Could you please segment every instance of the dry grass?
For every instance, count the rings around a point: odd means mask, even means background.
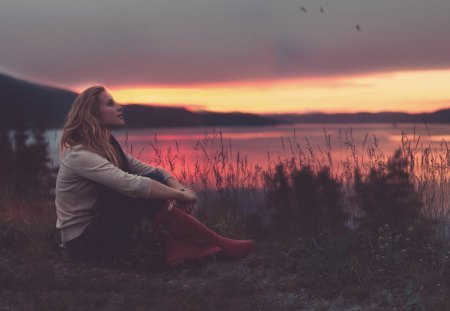
[[[0,244],[3,252],[0,266],[2,297],[11,310],[61,310],[120,309],[129,304],[136,310],[147,308],[181,310],[253,309],[270,310],[280,306],[286,310],[307,309],[308,293],[314,293],[317,310],[323,309],[346,310],[351,302],[375,310],[447,310],[450,305],[450,273],[448,233],[449,189],[449,150],[444,142],[438,148],[421,144],[420,138],[403,136],[397,158],[383,153],[375,137],[366,136],[361,150],[355,146],[351,131],[339,133],[340,153],[333,150],[328,133],[324,129],[324,146],[315,149],[308,140],[300,144],[297,137],[282,138],[280,147],[285,149],[284,158],[268,159],[267,163],[251,163],[217,132],[207,134],[195,146],[197,161],[193,164],[187,163],[175,144],[170,149],[160,150],[156,137],[152,143],[155,158],[145,160],[174,172],[180,180],[197,191],[201,202],[196,211],[200,219],[220,233],[237,238],[256,237],[260,246],[256,254],[239,263],[221,261],[200,266],[192,266],[179,270],[167,270],[156,257],[161,255],[157,248],[148,251],[148,236],[144,236],[130,265],[117,269],[69,264],[57,248],[58,236],[54,228],[55,216],[52,196],[35,201],[3,198],[0,213]],[[412,185],[412,190],[405,195],[419,198],[420,213],[413,216],[434,224],[427,234],[415,225],[407,230],[382,223],[373,230],[363,229],[361,220],[367,214],[360,193],[355,187],[355,172],[359,172],[362,181],[367,185],[380,184],[391,188]],[[329,220],[318,225],[321,230],[314,232],[290,229],[329,214],[335,208],[345,213],[344,228],[333,229]],[[299,194],[306,184],[316,196],[313,201],[307,201]],[[395,175],[392,165],[396,160],[400,161],[400,175]],[[403,199],[395,203],[411,202]],[[335,154],[345,155],[336,159]],[[325,299],[320,306],[318,299]],[[335,199],[328,201],[332,193]],[[313,214],[318,209],[322,214]],[[368,182],[372,173],[375,177]]]

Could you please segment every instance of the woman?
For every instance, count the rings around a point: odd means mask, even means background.
[[[125,152],[111,133],[111,128],[125,125],[122,108],[102,86],[93,86],[82,92],[75,100],[68,114],[64,127],[60,145],[63,155],[56,183],[56,200],[57,220],[56,227],[60,230],[62,243],[71,258],[75,260],[109,260],[122,259],[127,255],[134,228],[146,217],[152,218],[155,228],[163,234],[166,251],[166,261],[168,265],[174,266],[190,260],[203,258],[221,252],[233,258],[245,257],[254,248],[254,242],[250,240],[232,240],[219,236],[190,215],[190,209],[197,201],[195,193],[187,189],[167,171],[144,164]]]

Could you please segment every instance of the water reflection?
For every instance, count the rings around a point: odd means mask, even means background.
[[[437,148],[450,139],[450,125],[444,124],[341,124],[293,124],[285,125],[254,127],[227,127],[213,128],[209,127],[118,130],[113,132],[127,151],[145,162],[156,164],[157,153],[161,152],[174,160],[177,165],[192,165],[204,158],[206,153],[222,148],[226,151],[228,157],[233,161],[238,157],[246,157],[249,165],[266,167],[270,160],[282,159],[302,152],[307,153],[313,151],[319,161],[330,162],[337,168],[343,160],[357,156],[360,159],[369,156],[370,148],[374,148],[386,156],[390,155],[404,143],[410,142],[417,147],[430,145]],[[60,130],[47,131],[47,137],[52,160],[52,166],[57,167],[60,161],[57,151],[57,146],[61,134]],[[198,142],[203,142],[200,147]]]

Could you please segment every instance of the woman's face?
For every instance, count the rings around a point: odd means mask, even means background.
[[[109,93],[105,91],[99,94],[99,103],[98,118],[101,124],[107,127],[115,127],[124,125],[125,123],[123,116],[123,109],[121,105],[117,104]]]

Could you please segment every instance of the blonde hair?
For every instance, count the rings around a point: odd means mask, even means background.
[[[107,90],[102,86],[92,86],[80,93],[73,103],[66,118],[60,143],[60,152],[67,148],[80,144],[89,150],[98,154],[104,157],[118,167],[120,167],[120,158],[109,141],[111,134],[110,130],[99,122],[98,116],[99,104],[99,94]]]

